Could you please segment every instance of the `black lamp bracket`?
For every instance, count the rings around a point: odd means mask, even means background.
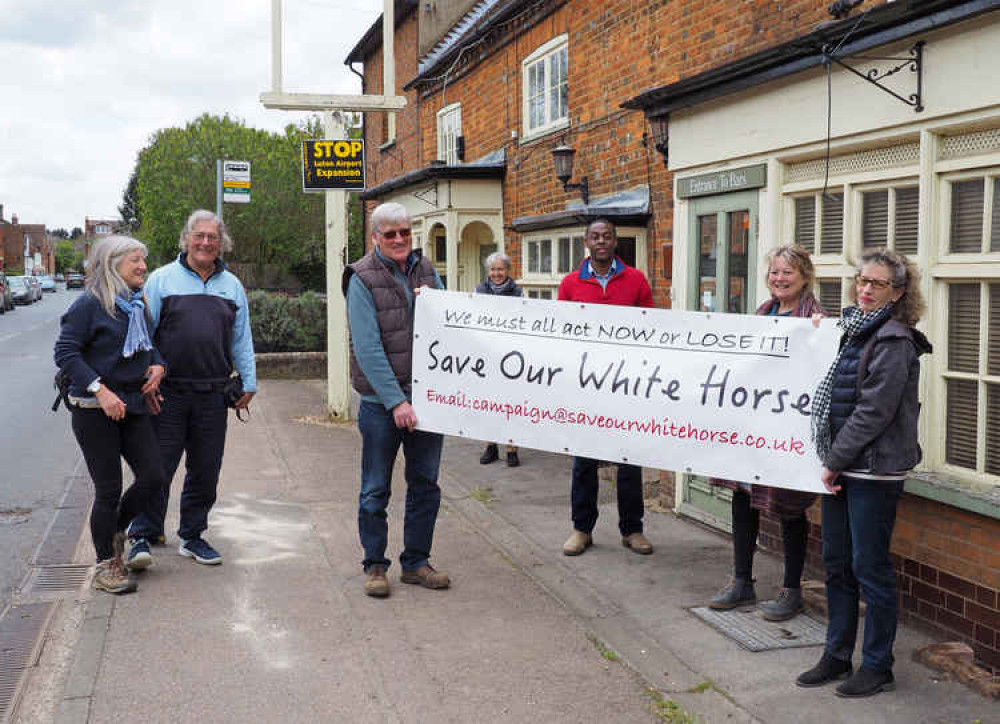
[[[563,185],[564,192],[568,192],[574,190],[578,190],[581,192],[581,196],[584,206],[589,205],[589,186],[588,179],[585,175],[578,183],[574,183],[564,182]]]
[[[875,67],[863,72],[843,62],[829,45],[822,47],[822,53],[825,64],[835,63],[874,85],[909,106],[914,108],[915,113],[924,111],[922,92],[923,48],[926,42],[918,41],[909,51],[909,56],[903,57],[857,56],[857,60],[895,63],[891,67],[885,68]],[[895,92],[881,82],[885,79],[905,69],[916,74],[916,92],[906,97]]]

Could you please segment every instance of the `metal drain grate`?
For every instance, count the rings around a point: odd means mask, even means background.
[[[53,603],[33,603],[9,607],[0,618],[0,721],[8,721],[17,699],[23,670],[35,664],[41,636],[53,607]]]
[[[690,612],[714,628],[736,641],[745,648],[754,652],[821,645],[825,643],[826,633],[826,625],[803,614],[784,622],[771,622],[764,619],[757,609],[743,610],[716,611],[706,607],[690,608]]]
[[[21,588],[18,598],[25,599],[50,599],[76,594],[87,580],[91,567],[87,565],[61,565],[57,566],[33,566],[26,582]]]

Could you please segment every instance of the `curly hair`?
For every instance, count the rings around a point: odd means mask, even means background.
[[[183,251],[187,251],[188,247],[188,238],[193,231],[196,224],[203,221],[208,221],[217,225],[217,229],[221,242],[221,252],[228,252],[233,250],[233,241],[224,222],[216,214],[211,211],[203,209],[198,209],[190,214],[181,232],[179,240],[179,248]]]
[[[860,274],[866,264],[880,264],[892,273],[892,288],[904,290],[893,311],[893,318],[905,324],[912,326],[916,324],[927,308],[920,287],[920,274],[918,268],[903,254],[884,248],[876,248],[864,251],[856,264],[856,273]],[[850,291],[851,302],[857,302],[857,289],[853,284]]]

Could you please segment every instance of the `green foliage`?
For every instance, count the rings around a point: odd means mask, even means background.
[[[248,293],[251,325],[255,352],[266,352],[326,351],[326,303],[324,297],[312,292],[307,292],[297,297],[257,290]]]
[[[283,134],[249,128],[238,120],[204,114],[182,128],[162,128],[154,134],[149,145],[139,153],[134,173],[136,177],[134,193],[129,185],[121,208],[142,222],[138,234],[149,245],[152,259],[161,263],[176,255],[180,231],[189,214],[197,208],[216,209],[216,159],[246,160],[252,164],[252,200],[250,204],[229,204],[224,207],[224,217],[236,247],[227,257],[235,261],[252,264],[293,264],[323,256],[324,213],[322,196],[301,192],[301,140],[323,136],[318,118],[300,126],[288,125]]]
[[[60,273],[79,268],[82,268],[83,254],[78,252],[74,248],[74,244],[70,241],[60,241],[55,243],[55,272]]]
[[[84,234],[83,230],[79,227],[74,227],[72,230],[69,238],[75,240],[83,236]]]

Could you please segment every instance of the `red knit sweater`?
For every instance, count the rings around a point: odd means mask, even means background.
[[[589,272],[589,258],[583,260],[581,266],[577,271],[567,275],[560,284],[558,292],[558,300],[588,303],[652,308],[654,305],[651,288],[644,274],[639,270],[628,266],[620,259],[616,257],[614,261],[614,273],[607,285],[606,289],[602,289],[601,285]]]

